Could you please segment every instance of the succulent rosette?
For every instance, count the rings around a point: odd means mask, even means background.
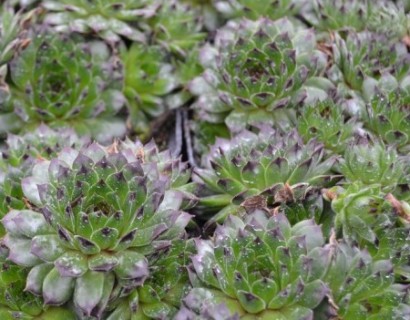
[[[336,159],[333,157],[327,158],[322,144],[312,140],[305,145],[296,131],[292,131],[286,134],[265,127],[257,134],[246,130],[231,140],[219,139],[213,147],[210,155],[206,160],[208,169],[196,169],[196,173],[208,191],[208,195],[204,194],[200,200],[200,205],[205,211],[218,212],[216,216],[210,219],[210,223],[217,221],[221,221],[230,213],[238,214],[245,209],[256,207],[276,207],[297,202],[302,203],[314,189],[319,189],[331,183],[335,178],[330,171]]]
[[[397,40],[405,36],[409,32],[408,18],[402,4],[402,1],[394,1],[378,0],[374,1],[336,0],[314,0],[304,7],[305,10],[301,13],[306,22],[320,32],[326,33],[336,31],[351,31],[358,32],[367,31],[376,32],[380,34],[386,35],[391,39]]]
[[[30,271],[27,279],[26,290],[43,297],[46,305],[62,305],[72,299],[81,316],[101,318],[103,312],[115,287],[129,290],[142,285],[149,275],[149,263],[146,256],[158,249],[169,245],[171,240],[184,236],[184,229],[191,216],[181,211],[178,206],[183,200],[175,198],[175,202],[164,201],[171,182],[168,176],[161,174],[155,162],[144,162],[140,155],[129,149],[118,149],[117,143],[106,148],[94,143],[78,151],[74,149],[66,148],[55,158],[50,161],[43,161],[34,167],[32,176],[23,180],[22,186],[25,195],[35,210],[13,210],[4,217],[3,223],[7,231],[4,241],[10,251],[8,259],[19,265],[29,267]]]
[[[374,32],[387,35],[390,39],[398,42],[402,41],[405,37],[409,35],[409,18],[404,8],[403,3],[405,1],[381,1],[377,4],[377,8],[374,13],[370,18],[368,26],[368,29]]]
[[[0,66],[4,65],[7,62],[12,58],[14,54],[24,42],[20,37],[23,30],[22,26],[20,24],[23,20],[21,14],[15,13],[7,2],[0,10],[0,23],[1,27],[0,32],[0,46],[1,50],[0,59]]]
[[[406,153],[409,147],[410,141],[410,114],[408,108],[408,96],[406,92],[399,91],[386,95],[380,95],[367,104],[362,114],[362,118],[364,122],[364,126],[370,131],[382,139],[386,143],[390,145],[395,145],[402,153]]]
[[[406,304],[405,299],[408,289],[404,286],[394,283],[393,264],[388,260],[374,260],[367,251],[361,250],[356,247],[349,246],[344,243],[329,244],[333,249],[332,260],[330,266],[327,271],[324,280],[330,288],[330,292],[327,299],[316,310],[314,319],[322,320],[329,319],[356,319],[365,320],[370,319],[374,320],[379,319],[404,319],[410,316],[410,307]]]
[[[29,10],[21,10],[19,11],[15,10],[13,1],[5,0],[0,8],[0,68],[3,77],[5,70],[4,64],[11,60],[15,54],[24,49],[30,41],[27,38],[27,29],[37,21],[37,16],[41,10],[37,9]]]
[[[320,142],[323,143],[326,149],[340,155],[344,154],[346,149],[354,140],[354,135],[360,127],[356,118],[353,117],[349,119],[344,113],[342,107],[331,100],[327,100],[325,101],[316,103],[305,107],[301,110],[301,114],[298,118],[298,131],[306,142],[312,139],[315,139]]]
[[[249,19],[256,20],[263,16],[264,16],[272,20],[276,20],[285,17],[292,17],[301,13],[302,8],[306,5],[306,0],[271,0],[263,1],[241,0],[215,0],[215,6],[220,13],[230,18],[240,18],[245,17]]]
[[[178,80],[178,85],[177,90],[173,90],[165,99],[166,105],[169,110],[180,108],[180,110],[185,106],[190,105],[193,98],[193,94],[191,93],[189,88],[192,80],[199,76],[203,73],[204,69],[199,61],[200,51],[200,46],[190,49],[183,58],[179,57],[172,58],[172,63],[175,68],[175,75]]]
[[[355,144],[351,146],[346,150],[343,158],[341,158],[337,167],[340,172],[348,182],[359,182],[367,186],[376,185],[381,187],[384,192],[391,192],[395,190],[398,185],[406,182],[406,169],[408,166],[406,163],[406,158],[400,156],[397,152],[395,148],[385,145],[376,140],[366,139],[361,139]]]
[[[207,290],[207,300],[216,306],[221,303],[225,304],[232,314],[238,314],[240,319],[313,319],[313,309],[317,307],[328,293],[327,287],[321,279],[326,271],[331,258],[329,249],[323,248],[325,242],[321,232],[321,228],[311,220],[305,220],[291,227],[285,215],[281,213],[268,217],[266,212],[257,209],[245,221],[231,215],[222,226],[218,226],[212,240],[196,240],[198,254],[193,257],[192,276],[195,288],[203,288]]]
[[[364,107],[364,102],[371,101],[374,97],[381,92],[388,94],[399,89],[408,91],[409,71],[409,62],[410,56],[404,43],[391,40],[389,36],[382,33],[373,33],[368,31],[359,33],[349,32],[344,40],[339,34],[335,34],[335,38],[332,51],[333,51],[334,66],[328,71],[329,78],[334,82],[337,87],[338,95],[348,100],[352,100],[356,106],[352,112],[360,113],[361,109],[358,106]]]
[[[149,0],[140,0],[136,1],[132,0],[121,1],[115,0],[99,0],[95,1],[73,0],[52,1],[47,0],[42,2],[42,6],[48,11],[45,18],[45,23],[54,26],[58,32],[76,32],[88,34],[97,34],[104,39],[110,42],[118,42],[122,36],[133,41],[144,42],[146,38],[138,23],[142,20],[155,14],[156,6],[155,1]]]
[[[22,319],[49,320],[54,319],[64,319],[75,320],[74,313],[70,310],[65,310],[59,307],[44,307],[40,298],[24,290],[28,270],[9,261],[7,261],[8,250],[1,239],[0,244],[0,313],[1,319],[9,320]]]
[[[374,18],[388,2],[383,0],[370,1],[342,0],[314,0],[309,8],[310,10],[306,12],[305,19],[317,29],[326,32],[330,30],[336,31],[341,30],[354,30],[359,32],[364,30],[371,26]]]
[[[4,254],[8,250],[2,246],[0,256],[0,318],[6,320],[15,320],[19,319],[30,320],[61,320],[65,319],[70,320],[76,320],[75,314],[70,309],[66,309],[59,307],[44,307],[40,298],[24,290],[27,274],[27,270],[6,260]]]
[[[152,34],[153,40],[159,44],[169,52],[171,52],[181,57],[186,57],[191,49],[195,48],[205,38],[206,34],[201,32],[203,25],[203,19],[200,14],[200,11],[195,8],[191,5],[175,0],[166,1],[164,0],[159,0],[160,5],[154,15],[147,22],[150,27],[150,33]]]
[[[112,320],[121,319],[125,320],[140,319],[171,319],[178,311],[182,300],[187,294],[191,286],[189,282],[187,270],[186,268],[190,261],[189,257],[194,253],[194,246],[192,240],[176,240],[168,247],[157,251],[149,258],[150,262],[150,275],[141,287],[133,291],[129,296],[124,299],[119,299],[120,303],[115,308],[113,312],[108,316],[107,320]]]
[[[16,128],[16,116],[12,113],[12,109],[7,103],[10,98],[10,90],[9,85],[6,80],[8,72],[7,63],[19,52],[25,49],[30,42],[27,38],[27,33],[25,30],[30,24],[36,15],[37,10],[34,10],[25,14],[19,13],[15,13],[10,4],[6,1],[0,8],[0,134],[2,135]]]
[[[408,263],[410,256],[410,230],[406,227],[396,228],[384,228],[376,233],[378,240],[377,247],[368,249],[374,260],[390,260],[393,266],[394,273],[398,282],[402,282],[409,283],[410,277],[410,266]]]
[[[206,69],[203,75],[193,80],[190,86],[192,92],[199,96],[195,108],[201,121],[216,123],[225,123],[231,131],[237,132],[251,124],[265,123],[289,129],[294,115],[292,108],[306,102],[326,98],[328,89],[333,86],[329,80],[320,77],[326,63],[324,54],[316,49],[316,39],[312,30],[299,29],[287,19],[272,21],[268,19],[260,19],[256,21],[242,20],[229,24],[217,32],[215,40],[215,46],[207,46],[202,50],[200,59]]]
[[[161,115],[167,110],[166,106],[165,99],[170,93],[180,85],[174,66],[166,61],[164,51],[158,46],[144,46],[135,42],[127,51],[123,52],[122,59],[124,63],[124,71],[125,75],[124,82],[124,94],[127,99],[127,103],[130,115],[130,119],[134,130],[144,138],[150,134],[150,120]]]
[[[31,175],[36,162],[54,157],[65,147],[79,148],[89,142],[88,136],[80,138],[72,129],[59,129],[53,130],[45,125],[41,125],[34,131],[20,136],[9,134],[6,141],[7,147],[0,151],[0,216],[4,216],[11,208],[16,209],[24,209],[26,205],[24,201],[23,192],[21,186],[21,180]]]
[[[383,193],[379,185],[365,185],[358,182],[349,184],[346,188],[337,186],[324,191],[324,197],[331,202],[332,210],[336,213],[334,223],[335,230],[338,236],[342,237],[346,242],[353,243],[358,243],[363,246],[368,245],[377,245],[377,231],[383,228],[392,227],[396,221],[396,216],[393,212],[392,208],[384,198],[385,193]]]
[[[188,167],[188,163],[182,161],[180,156],[179,158],[173,157],[170,150],[160,151],[154,141],[144,144],[139,141],[131,141],[130,139],[126,139],[117,146],[121,150],[131,150],[145,164],[155,163],[161,175],[168,177],[169,181],[169,190],[167,190],[165,200],[177,208],[181,205],[184,210],[195,205],[198,199],[194,194],[197,187],[194,183],[190,183],[192,169]]]
[[[125,103],[121,90],[122,68],[117,57],[111,53],[108,47],[101,42],[81,42],[64,35],[54,35],[44,32],[31,39],[31,44],[10,63],[11,91],[10,103],[13,110],[20,120],[20,130],[33,128],[43,122],[53,127],[71,126],[80,134],[91,134],[100,141],[109,141],[114,137],[119,137],[125,134],[125,121],[115,117]]]
[[[135,43],[123,53],[123,60],[125,64],[125,85],[124,92],[128,100],[131,123],[133,128],[141,138],[145,139],[151,135],[154,125],[149,122],[167,111],[180,107],[189,101],[193,97],[186,88],[188,82],[203,71],[199,65],[197,52],[199,46],[205,39],[206,33],[202,32],[203,26],[203,19],[198,8],[180,1],[173,0],[169,1],[159,0],[155,13],[152,17],[146,19],[145,32],[149,35],[150,45]]]

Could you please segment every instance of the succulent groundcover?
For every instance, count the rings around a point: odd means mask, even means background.
[[[0,320],[410,320],[410,0],[2,0],[0,8]]]

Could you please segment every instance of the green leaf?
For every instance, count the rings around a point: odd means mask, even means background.
[[[41,315],[36,319],[41,320],[76,320],[77,318],[74,312],[65,308],[57,308],[51,307],[44,311],[42,315]]]
[[[45,304],[58,306],[63,304],[69,301],[72,295],[74,288],[75,283],[75,279],[70,277],[61,277],[57,269],[53,268],[48,274],[45,279],[43,285],[43,297]]]
[[[99,304],[102,297],[103,293],[105,274],[101,272],[88,271],[77,279],[74,292],[74,303],[86,316],[90,316],[93,309]]]
[[[299,299],[298,304],[309,309],[313,309],[315,308],[321,303],[325,296],[328,292],[329,291],[326,285],[320,280],[315,280],[315,281],[305,284],[303,295],[301,299]]]
[[[271,279],[267,278],[264,278],[257,281],[252,284],[252,292],[253,292],[258,296],[265,301],[266,305],[267,304],[271,301],[278,292],[278,288],[277,287],[276,282]]]
[[[119,230],[107,227],[106,227],[97,230],[91,235],[90,240],[96,244],[101,250],[105,250],[109,248],[113,248],[119,236]]]
[[[58,270],[63,277],[79,277],[83,275],[87,272],[88,268],[88,264],[87,259],[84,255],[78,252],[74,251],[68,251],[65,253],[55,261],[55,265]]]
[[[145,316],[146,316],[150,319],[157,319],[164,318],[164,319],[171,316],[173,311],[176,309],[167,304],[163,302],[158,302],[156,303],[144,304],[141,308]]]
[[[62,246],[58,236],[56,235],[39,235],[32,238],[31,248],[31,252],[43,260],[49,262],[53,262],[63,254],[66,249]]]
[[[121,279],[139,279],[142,283],[149,274],[148,268],[148,264],[147,260],[144,256],[139,253],[127,250],[128,251],[121,252],[116,255],[119,260],[119,265],[115,268],[115,272],[117,276]]]
[[[52,264],[45,263],[36,266],[31,269],[27,276],[25,290],[26,290],[36,295],[41,295],[42,293],[44,280],[53,268]]]
[[[252,313],[258,313],[265,309],[266,307],[266,303],[259,297],[252,293],[241,290],[237,292],[238,301],[239,300],[242,306],[247,312]]]
[[[84,254],[87,255],[91,255],[98,254],[101,250],[95,243],[79,235],[75,235],[74,238],[75,244],[78,249]]]
[[[376,236],[374,232],[362,219],[357,216],[353,215],[349,215],[347,218],[348,222],[353,229],[357,232],[360,237],[372,243],[374,243],[376,239]],[[349,235],[349,234],[346,236],[351,237],[355,235]]]

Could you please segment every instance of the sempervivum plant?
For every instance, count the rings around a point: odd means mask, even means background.
[[[375,260],[389,260],[393,263],[394,272],[399,281],[408,283],[410,279],[410,266],[408,262],[410,257],[410,229],[405,227],[400,228],[394,227],[396,228],[385,228],[377,232],[377,238],[379,239],[377,247],[373,248],[369,248],[371,254]]]
[[[241,0],[215,0],[215,6],[222,14],[232,18],[233,17],[245,17],[254,20],[258,19],[262,16],[268,17],[269,19],[276,20],[285,16],[290,17],[294,16],[300,12],[302,7],[306,4],[306,0],[271,0],[263,1]]]
[[[359,125],[354,117],[348,119],[344,113],[342,107],[330,100],[329,100],[306,106],[301,110],[301,114],[298,120],[298,131],[305,141],[315,138],[320,142],[323,143],[326,148],[337,154],[343,154],[349,144],[353,141],[355,130],[359,128]]]
[[[128,291],[143,284],[149,273],[149,263],[146,257],[161,247],[168,246],[170,241],[183,235],[190,216],[178,209],[179,198],[174,202],[164,201],[171,182],[168,176],[160,172],[155,162],[144,162],[142,156],[127,148],[119,149],[117,144],[107,147],[93,144],[78,151],[67,147],[52,161],[41,161],[33,170],[33,176],[25,179],[22,184],[25,195],[32,205],[32,210],[13,210],[4,217],[3,223],[7,231],[4,241],[10,252],[8,258],[17,264],[31,268],[27,280],[26,291],[43,296],[46,305],[60,305],[72,300],[80,315],[101,318],[104,310],[114,289]]]
[[[379,91],[386,92],[390,92],[398,88],[402,88],[406,89],[409,75],[409,66],[408,62],[410,57],[404,44],[399,42],[392,42],[390,38],[383,34],[367,32],[357,33],[350,32],[345,40],[338,34],[335,35],[335,42],[333,46],[333,56],[335,63],[334,67],[329,71],[329,76],[338,86],[339,93],[343,96],[352,96],[359,95],[362,99],[369,100],[373,98]]]
[[[16,13],[9,7],[9,3],[5,2],[0,9],[0,134],[3,134],[15,128],[16,119],[11,109],[6,103],[10,97],[10,90],[6,80],[8,69],[6,63],[10,60],[19,52],[25,49],[30,41],[26,37],[25,27],[29,25],[31,21],[36,14],[35,10],[26,14]]]
[[[18,209],[23,209],[25,205],[21,184],[21,180],[31,175],[35,163],[41,159],[49,159],[56,156],[64,147],[79,148],[90,141],[87,137],[79,138],[72,129],[58,129],[54,130],[44,125],[42,125],[34,131],[20,136],[9,134],[6,141],[7,147],[0,151],[0,216],[3,217],[11,208]]]
[[[154,141],[144,144],[139,141],[131,141],[129,138],[117,145],[120,150],[127,150],[136,155],[142,162],[148,165],[155,163],[160,174],[166,176],[169,180],[169,189],[166,193],[166,197],[163,201],[167,201],[176,208],[182,205],[184,209],[191,207],[196,204],[197,199],[193,194],[196,189],[196,185],[192,183],[189,183],[191,176],[191,170],[186,162],[182,162],[180,158],[173,157],[170,150],[160,151]]]
[[[211,155],[207,158],[209,169],[197,169],[196,173],[209,191],[210,195],[201,198],[200,203],[206,210],[215,211],[221,210],[211,221],[215,220],[220,221],[230,212],[238,213],[238,204],[245,208],[252,207],[278,206],[304,200],[311,189],[324,187],[332,178],[330,171],[335,161],[334,157],[326,158],[323,145],[313,140],[305,144],[295,130],[285,135],[266,127],[257,134],[247,131],[243,132],[231,140],[219,139],[212,149]]]
[[[378,240],[376,235],[378,230],[392,226],[396,218],[393,212],[392,208],[384,198],[380,186],[376,185],[367,186],[360,183],[353,183],[344,188],[337,186],[324,191],[324,197],[331,202],[332,210],[336,213],[334,223],[335,230],[338,236],[341,236],[346,242],[353,243],[358,243],[361,245],[372,245],[377,244]]]
[[[362,1],[350,0],[314,0],[311,5],[309,14],[306,15],[307,20],[317,29],[323,31],[352,29],[356,31],[362,31],[367,28],[370,23],[371,18],[383,7],[382,5],[388,1],[381,0],[371,1],[366,0]]]
[[[150,128],[149,121],[160,115],[166,110],[165,105],[165,97],[179,85],[179,82],[172,65],[166,62],[165,55],[162,49],[158,46],[144,46],[135,42],[127,51],[123,52],[122,61],[123,59],[125,76],[124,83],[124,93],[126,97],[132,126],[137,133],[143,136],[149,135]]]
[[[100,141],[109,141],[114,136],[122,136],[125,132],[125,125],[123,121],[114,117],[123,106],[125,101],[121,91],[121,85],[122,73],[121,66],[115,56],[111,56],[107,46],[99,42],[81,43],[62,35],[43,33],[33,38],[29,46],[11,62],[10,74],[12,82],[10,102],[15,113],[19,116],[24,128],[36,126],[42,122],[54,127],[71,126],[80,134],[90,133]]]
[[[182,298],[184,298],[191,287],[189,282],[187,270],[186,268],[189,262],[189,256],[193,254],[194,250],[193,242],[189,240],[175,240],[171,246],[157,251],[150,258],[150,275],[142,286],[134,291],[124,299],[120,299],[113,312],[108,316],[107,320],[115,320],[120,319],[124,320],[145,319],[171,319],[177,312],[181,303]]]
[[[409,102],[406,93],[400,91],[389,95],[380,95],[367,104],[365,110],[363,110],[363,116],[364,126],[369,130],[381,138],[387,143],[391,145],[396,145],[402,152],[406,152],[408,150],[410,142],[410,117]]]
[[[393,1],[380,1],[379,5],[374,13],[370,18],[368,25],[368,29],[375,32],[387,35],[390,39],[394,39],[399,42],[407,35],[409,34],[410,30],[409,18],[404,9],[401,0],[395,2],[398,3],[393,3]]]
[[[8,320],[26,319],[29,320],[75,320],[76,318],[74,312],[60,307],[43,307],[41,299],[30,293],[25,291],[25,287],[27,274],[27,270],[6,260],[4,254],[8,250],[2,246],[0,256],[0,315],[1,319]]]
[[[14,12],[9,6],[7,2],[0,9],[0,62],[0,66],[1,66],[11,59],[15,53],[23,44],[24,47],[25,39],[20,38],[23,28],[21,24],[24,20],[22,15],[18,13],[14,13]]]
[[[196,10],[191,6],[176,0],[162,0],[158,2],[161,4],[154,15],[147,22],[150,27],[150,32],[153,39],[168,51],[183,57],[187,56],[191,49],[197,46],[205,37],[205,33],[201,33],[203,22],[198,10]]]
[[[373,260],[367,251],[362,251],[356,247],[352,247],[343,243],[331,244],[329,246],[333,247],[332,260],[324,278],[330,290],[327,300],[323,302],[315,312],[315,319],[321,320],[334,319],[348,320],[349,319],[370,320],[385,319],[407,319],[410,315],[410,307],[405,304],[406,286],[402,286],[394,283],[393,266],[389,260]]]
[[[192,278],[196,288],[205,288],[209,293],[209,299],[216,305],[223,303],[234,314],[238,314],[241,319],[313,319],[313,309],[318,306],[328,292],[326,285],[321,279],[330,261],[330,250],[323,248],[324,240],[320,227],[311,220],[305,220],[291,227],[285,215],[280,212],[268,219],[265,212],[257,210],[251,214],[245,222],[231,215],[222,226],[218,226],[212,240],[196,240],[198,254],[193,257]]]
[[[95,1],[75,0],[65,0],[59,1],[47,0],[42,2],[42,6],[48,10],[45,19],[46,23],[56,27],[56,30],[60,32],[75,32],[97,34],[104,39],[110,42],[116,42],[120,40],[120,36],[136,41],[143,42],[146,38],[144,34],[136,25],[140,20],[154,15],[156,6],[153,6],[154,1],[150,0],[128,0],[124,1],[112,0],[99,0]]]
[[[201,59],[207,68],[202,76],[194,80],[191,84],[191,91],[199,96],[196,108],[202,121],[206,121],[214,123],[225,123],[233,131],[239,131],[249,124],[262,123],[274,124],[286,128],[290,127],[289,120],[292,116],[292,111],[290,107],[299,105],[308,98],[307,102],[319,98],[326,97],[326,92],[315,87],[321,85],[326,87],[328,81],[322,78],[312,77],[321,72],[325,63],[323,54],[315,49],[316,41],[312,30],[299,29],[287,19],[282,19],[274,22],[267,19],[259,19],[258,21],[242,20],[237,23],[230,24],[218,32],[215,39],[216,47],[205,46],[201,54]]]
[[[378,142],[367,139],[361,139],[357,143],[348,148],[345,152],[344,156],[338,164],[338,168],[348,182],[354,182],[359,181],[365,185],[380,185],[385,192],[393,191],[397,185],[404,181],[404,171],[407,167],[405,159],[399,156],[395,149]]]

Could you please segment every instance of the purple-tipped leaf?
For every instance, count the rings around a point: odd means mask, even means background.
[[[88,258],[88,267],[90,270],[103,272],[107,272],[112,270],[119,264],[119,260],[118,259],[114,254],[106,253],[99,253],[101,254]]]
[[[29,238],[33,237],[37,234],[45,233],[50,231],[50,228],[47,223],[42,214],[29,210],[11,210],[2,220],[3,225],[9,234],[19,236],[24,236]]]
[[[98,305],[101,299],[103,294],[105,274],[101,272],[89,271],[77,279],[74,292],[74,303],[81,311],[85,316],[89,317],[94,308]]]
[[[115,272],[117,276],[121,279],[138,279],[139,284],[143,284],[145,280],[149,276],[148,263],[146,257],[136,252],[130,251],[123,251],[125,252],[118,253],[119,265],[115,268]]]
[[[75,278],[80,277],[86,273],[88,269],[88,263],[86,257],[80,253],[73,251],[68,251],[60,257],[55,261],[55,266],[59,273],[63,277],[71,277]]]
[[[43,289],[43,294],[44,304],[49,305],[59,306],[69,301],[72,295],[75,283],[75,279],[70,277],[61,277],[58,270],[54,267],[48,274],[44,280]]]
[[[20,266],[28,267],[32,267],[43,262],[39,258],[31,253],[31,240],[26,238],[20,238],[14,237],[8,234],[3,238],[3,243],[9,248],[9,252],[8,259]]]
[[[36,236],[32,239],[31,246],[31,253],[38,257],[44,261],[49,262],[54,262],[58,258],[64,253],[66,249],[62,246],[60,241],[57,235],[48,234],[50,235],[40,235]]]
[[[36,295],[40,296],[42,293],[43,284],[44,280],[48,274],[53,268],[53,265],[48,263],[44,263],[36,266],[31,269],[27,276],[25,291],[28,291]]]

